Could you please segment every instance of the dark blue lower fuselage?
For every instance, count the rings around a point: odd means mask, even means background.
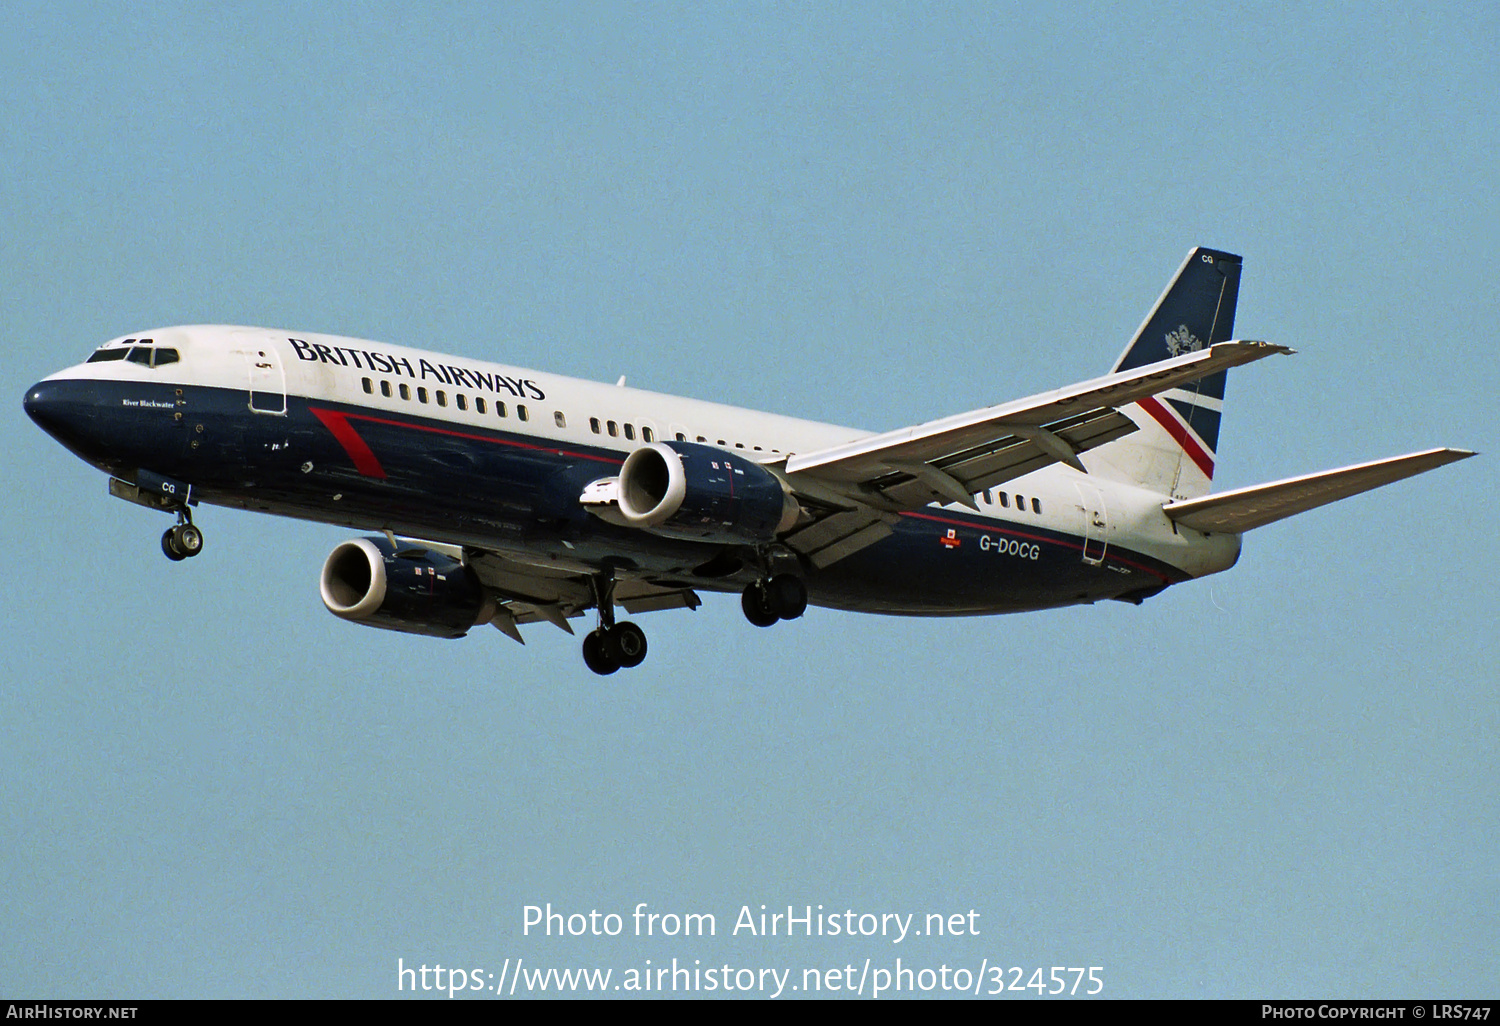
[[[361,406],[287,397],[284,412],[258,412],[244,390],[173,384],[58,378],[39,383],[26,393],[26,410],[42,427],[91,465],[127,481],[156,475],[191,485],[192,500],[441,542],[594,569],[615,568],[705,590],[738,591],[757,576],[755,553],[732,546],[677,540],[602,521],[585,511],[578,497],[588,483],[617,473],[625,453],[512,430],[515,425],[476,425]],[[1101,563],[1086,562],[1083,537],[1048,526],[1023,511],[1007,521],[953,507],[931,507],[901,516],[893,536],[804,577],[813,604],[892,614],[957,615],[1007,612],[1150,594],[1188,575],[1159,560],[1112,545]]]

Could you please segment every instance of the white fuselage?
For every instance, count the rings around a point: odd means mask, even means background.
[[[350,411],[329,424],[334,433],[353,416],[361,423],[411,422],[444,439],[482,439],[498,431],[519,445],[562,458],[583,453],[604,464],[654,440],[700,441],[774,468],[791,456],[867,438],[866,431],[397,346],[332,336],[225,326],[182,326],[112,339],[105,351],[148,337],[157,350],[175,350],[179,359],[155,367],[131,360],[94,361],[61,371],[47,381],[88,380],[128,387],[134,385],[249,394],[238,414],[249,432],[276,435],[276,424],[311,406]],[[1239,536],[1206,535],[1175,526],[1161,511],[1166,496],[1109,477],[1054,464],[975,495],[975,508],[935,504],[905,518],[908,525],[925,522],[937,545],[961,528],[954,540],[1002,566],[1039,561],[1048,540],[1068,538],[1090,574],[1124,573],[1143,560],[1174,569],[1176,579],[1201,576],[1231,567],[1239,552]],[[363,527],[375,524],[369,514],[344,516],[330,499],[318,513],[301,506],[285,510],[239,500],[233,504]],[[834,597],[828,604],[893,612],[942,613],[930,596],[912,604],[896,599],[867,607]],[[368,477],[383,469],[381,453],[340,438],[359,472]],[[1030,601],[990,603],[970,598],[957,603],[952,612],[969,613],[1030,608]],[[390,517],[390,528],[419,532],[424,526],[403,515]],[[142,418],[158,418],[167,411],[138,406]],[[473,537],[441,537],[432,540],[472,545]],[[1084,590],[1077,600],[1092,601],[1097,592]],[[1062,604],[1054,594],[1038,604]],[[503,548],[528,547],[510,539]]]

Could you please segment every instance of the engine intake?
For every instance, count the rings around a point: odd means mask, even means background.
[[[352,539],[337,546],[325,560],[320,579],[320,593],[325,606],[336,616],[372,627],[437,637],[462,638],[471,627],[491,620],[497,608],[472,571],[460,561],[418,545],[396,548],[387,538]]]
[[[668,536],[724,542],[771,541],[794,524],[801,510],[780,479],[759,464],[723,449],[696,443],[667,441],[648,444],[629,453],[619,473],[617,503],[620,516],[630,525]]]

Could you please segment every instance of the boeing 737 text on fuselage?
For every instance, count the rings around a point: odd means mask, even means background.
[[[1112,599],[1138,603],[1169,586],[1232,567],[1245,530],[1473,455],[1466,450],[1436,449],[1223,493],[1210,492],[1228,369],[1291,349],[1232,337],[1241,258],[1201,247],[1189,255],[1109,374],[1064,388],[894,431],[870,432],[378,343],[308,333],[225,326],[174,326],[120,337],[27,390],[23,405],[35,422],[82,459],[109,475],[109,493],[175,516],[160,545],[169,559],[181,560],[201,552],[204,537],[192,514],[203,503],[332,523],[370,533],[335,547],[321,570],[322,601],[337,616],[370,626],[452,639],[488,622],[519,642],[523,625],[545,621],[572,633],[571,621],[593,610],[598,624],[583,639],[584,660],[598,674],[638,665],[646,655],[646,634],[616,614],[698,607],[701,592],[737,592],[749,622],[764,627],[800,617],[808,604],[890,615],[973,615],[1021,611]]]

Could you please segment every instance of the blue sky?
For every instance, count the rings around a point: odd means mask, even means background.
[[[396,996],[396,961],[498,970],[504,960],[621,970],[672,960],[763,967],[1101,966],[1109,997],[1482,996],[1497,992],[1496,779],[1495,332],[1500,18],[1489,5],[941,5],[16,4],[0,6],[0,153],[11,416],[0,422],[13,583],[3,601],[13,640],[0,659],[0,780],[4,780],[0,992],[50,997]],[[1216,486],[1231,487],[1441,444],[1480,449],[1484,457],[1252,533],[1238,568],[1148,601],[991,619],[903,620],[818,611],[769,631],[749,628],[732,598],[647,618],[652,658],[632,673],[596,679],[562,632],[533,626],[525,649],[490,631],[453,644],[363,629],[329,617],[316,596],[322,557],[350,531],[203,509],[206,551],[186,565],[160,558],[161,516],[108,498],[104,480],[38,431],[19,409],[24,388],[109,337],[174,322],[246,323],[355,335],[880,430],[1082,380],[1108,368],[1188,248],[1198,243],[1245,255],[1237,331],[1300,351],[1231,374]],[[907,913],[980,912],[978,936],[890,940],[730,936],[738,909],[761,906]],[[713,939],[526,937],[524,906],[715,913]]]

